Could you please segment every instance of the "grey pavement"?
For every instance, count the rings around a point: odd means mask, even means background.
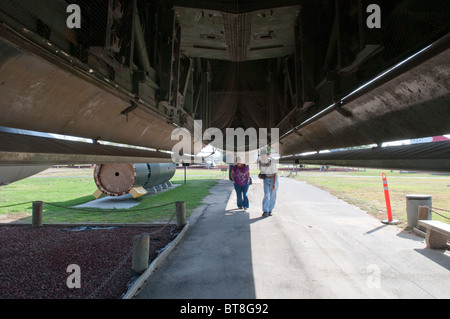
[[[189,218],[191,226],[182,241],[161,267],[154,272],[136,298],[141,299],[255,299],[346,298],[450,298],[450,251],[427,249],[423,238],[395,226],[385,225],[365,212],[307,183],[281,177],[277,203],[273,216],[261,218],[261,205],[263,194],[262,184],[256,179],[249,192],[250,208],[247,212],[236,208],[236,198],[232,183],[225,180],[220,181],[198,210]]]

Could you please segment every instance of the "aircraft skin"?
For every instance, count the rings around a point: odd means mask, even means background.
[[[0,165],[0,186],[4,186],[9,184],[29,177],[39,173],[51,167],[51,165]],[[15,129],[0,127],[0,132],[5,132],[19,134],[38,136],[46,137],[50,137],[50,134],[46,134]]]
[[[4,186],[17,181],[30,177],[39,173],[51,167],[47,166],[0,166],[0,186]]]

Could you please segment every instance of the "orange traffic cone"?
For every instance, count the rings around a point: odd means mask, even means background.
[[[387,224],[394,224],[392,225],[398,224],[399,221],[398,220],[394,220],[392,216],[391,206],[389,192],[387,180],[387,177],[385,173],[382,173],[383,184],[385,197],[386,204],[387,210],[388,219],[387,220],[383,220],[382,223]]]

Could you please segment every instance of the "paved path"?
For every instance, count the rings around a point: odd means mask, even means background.
[[[386,226],[364,212],[309,184],[281,177],[277,204],[273,217],[261,218],[262,185],[257,179],[250,189],[249,196],[251,208],[246,212],[236,209],[236,198],[231,182],[223,180],[212,190],[212,194],[205,199],[205,204],[190,219],[192,225],[182,242],[163,265],[149,279],[137,298],[197,299],[210,298],[283,298],[287,299],[300,298],[450,298],[450,252],[427,249],[422,238],[393,226]]]

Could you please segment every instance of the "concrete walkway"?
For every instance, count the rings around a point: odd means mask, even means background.
[[[166,299],[279,298],[289,299],[304,298],[450,298],[450,255],[448,251],[427,249],[422,238],[393,226],[387,226],[359,209],[344,202],[326,192],[302,182],[281,177],[277,205],[272,217],[261,218],[261,205],[263,194],[262,184],[256,179],[249,192],[250,208],[247,212],[236,209],[236,196],[231,182],[224,180],[212,189],[212,194],[205,199],[205,203],[190,219],[191,226],[183,240],[166,261],[150,278],[136,298],[141,299]]]

